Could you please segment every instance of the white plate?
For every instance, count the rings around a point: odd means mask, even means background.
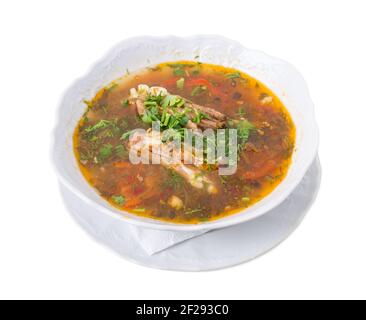
[[[180,231],[189,231],[208,230],[226,227],[254,219],[266,213],[282,202],[298,185],[316,156],[318,145],[318,129],[315,119],[314,108],[310,98],[306,84],[300,74],[288,63],[260,52],[243,47],[240,43],[223,37],[202,35],[188,38],[182,38],[170,36],[164,37],[143,37],[130,39],[122,42],[117,46],[83,78],[78,80],[66,93],[60,107],[54,138],[53,158],[57,174],[62,184],[78,197],[86,205],[91,205],[105,215],[114,217],[116,221],[124,221],[138,226],[161,230]],[[291,114],[297,129],[296,145],[292,164],[284,181],[269,195],[254,205],[240,213],[228,216],[218,220],[192,225],[175,224],[141,217],[116,209],[98,195],[96,191],[86,182],[79,169],[73,151],[73,131],[86,108],[83,100],[93,98],[97,91],[125,73],[127,69],[133,71],[162,62],[181,60],[193,60],[196,55],[200,56],[200,61],[236,68],[252,76],[265,84],[280,98]]]
[[[101,214],[94,206],[82,202],[68,189],[61,185],[61,190],[66,206],[83,228],[96,239],[120,254],[125,258],[136,263],[153,268],[182,271],[203,271],[220,269],[249,261],[267,252],[282,242],[297,228],[315,199],[319,188],[321,176],[321,167],[318,159],[316,159],[304,177],[302,181],[288,198],[277,207],[266,214],[253,220],[240,224],[222,229],[209,232],[201,236],[184,242],[152,256],[148,255],[137,242],[133,241],[134,237],[130,233],[130,224],[110,216]]]

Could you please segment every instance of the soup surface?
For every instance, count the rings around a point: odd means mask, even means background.
[[[236,70],[194,61],[169,62],[133,74],[127,74],[99,92],[92,101],[86,101],[87,109],[75,130],[74,139],[74,147],[76,156],[83,174],[89,183],[113,206],[137,215],[178,223],[195,223],[214,220],[235,213],[256,203],[274,190],[287,174],[295,144],[295,127],[289,114],[279,99],[267,88],[257,80]],[[134,128],[150,129],[152,121],[158,121],[161,125],[161,129],[172,129],[180,135],[188,128],[193,130],[204,129],[237,129],[237,171],[231,175],[219,175],[220,162],[210,164],[205,157],[199,163],[174,165],[163,162],[159,164],[132,164],[129,159],[129,151],[143,140],[151,141],[149,134],[134,139]],[[203,148],[207,151],[209,143],[205,140]]]

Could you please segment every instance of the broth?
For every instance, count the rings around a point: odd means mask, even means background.
[[[280,100],[264,85],[248,75],[230,68],[190,61],[181,61],[170,63],[164,63],[152,68],[147,68],[135,74],[128,74],[101,90],[92,101],[87,102],[88,108],[75,130],[74,139],[74,149],[81,171],[91,186],[95,188],[103,198],[116,208],[141,216],[177,223],[195,223],[214,220],[241,211],[259,201],[272,192],[285,177],[290,166],[295,143],[295,127],[289,114]],[[131,99],[130,88],[136,88],[141,84],[166,88],[169,94],[176,95],[196,104],[219,112],[225,116],[225,121],[219,122],[202,112],[196,112],[196,116],[189,121],[193,126],[205,124],[227,128],[231,126],[242,129],[240,133],[238,169],[235,174],[227,176],[218,175],[218,166],[204,163],[200,166],[189,166],[203,177],[203,185],[208,181],[215,189],[200,188],[174,168],[161,165],[133,164],[129,162],[129,142],[128,135],[135,128],[150,128],[149,118],[154,112],[146,111],[142,116],[136,110],[136,102]],[[144,105],[148,111],[150,104],[145,100]],[[178,128],[186,126],[182,120]]]

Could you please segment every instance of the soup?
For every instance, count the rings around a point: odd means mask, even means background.
[[[285,177],[290,166],[295,143],[295,125],[283,104],[266,86],[248,75],[233,69],[192,61],[179,61],[150,67],[134,74],[129,73],[100,91],[92,101],[86,101],[87,109],[76,129],[74,136],[74,149],[81,171],[91,186],[114,207],[136,215],[177,223],[193,224],[218,219],[238,212],[256,203],[272,192]],[[187,148],[183,139],[188,131],[193,132],[193,139],[206,129],[216,134],[236,129],[235,155],[237,160],[235,173],[223,176],[220,170],[223,166],[220,158],[208,161],[208,150],[211,140],[204,136],[200,150],[194,142],[193,147]],[[141,157],[143,145],[151,157],[157,154],[152,147],[158,140],[162,147],[159,152],[170,145],[172,137],[182,141],[184,147],[180,156],[183,161],[190,155],[194,162],[171,164],[162,155],[160,164],[142,163],[135,164],[130,161],[132,150]],[[153,122],[158,124],[162,131],[168,129],[171,135],[166,138],[162,135],[153,136],[151,128]],[[135,129],[145,129],[146,133],[137,135]],[[224,152],[231,147],[229,142]]]

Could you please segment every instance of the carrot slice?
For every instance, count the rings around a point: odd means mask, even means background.
[[[165,88],[167,86],[176,85],[176,82],[181,78],[179,77],[174,77],[164,82],[164,83]]]
[[[124,162],[121,161],[113,163],[113,166],[117,168],[126,168],[130,166],[131,164],[128,162]]]
[[[191,79],[187,80],[186,84],[189,86],[208,86],[206,87],[211,88],[213,85],[207,80],[203,78],[193,78],[195,79]]]
[[[141,204],[142,200],[137,197],[135,197],[133,198],[127,199],[126,203],[125,203],[124,207],[129,209],[137,206],[140,204]]]

